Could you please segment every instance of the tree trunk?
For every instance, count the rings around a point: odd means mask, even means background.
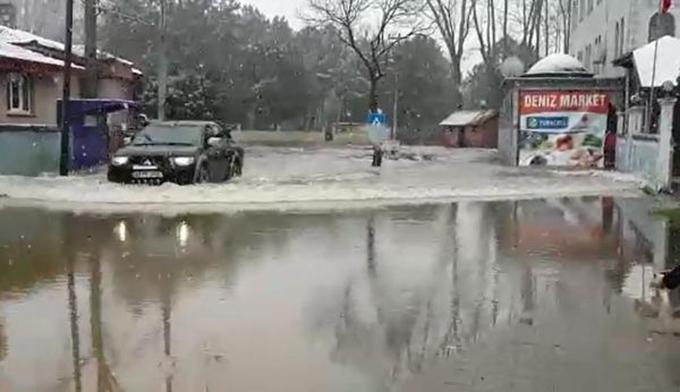
[[[545,56],[549,56],[550,46],[549,21],[549,4],[548,0],[545,0],[545,6],[544,4],[545,10],[544,22],[545,32],[544,30],[545,38]]]
[[[462,107],[463,102],[463,98],[460,89],[462,82],[461,60],[461,56],[457,56],[452,59],[452,77],[454,84],[455,88],[453,96],[454,105]]]
[[[379,79],[373,76],[370,79],[369,105],[369,109],[370,113],[377,113],[379,108],[378,95],[377,89],[378,87],[378,83]]]
[[[509,0],[504,0],[503,23],[503,43],[504,57],[508,58],[509,54],[508,30],[508,20],[509,4]]]
[[[85,0],[85,56],[87,60],[86,76],[84,85],[82,91],[82,95],[86,98],[96,98],[98,94],[98,75],[97,52],[97,17],[95,0]]]
[[[536,12],[535,27],[536,40],[535,47],[536,58],[539,59],[541,58],[541,53],[540,49],[541,43],[541,25],[543,13],[542,14],[543,0],[538,0],[538,7]]]
[[[566,20],[565,27],[564,45],[564,49],[565,53],[569,53],[570,49],[571,30],[572,18],[572,2],[569,0],[568,2],[566,15],[564,16]]]

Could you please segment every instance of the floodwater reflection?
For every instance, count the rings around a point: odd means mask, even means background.
[[[464,203],[323,214],[246,213],[234,215],[191,215],[171,217],[155,215],[84,215],[15,208],[0,209],[0,390],[144,391],[247,390],[268,391],[393,391],[448,360],[472,358],[480,348],[518,328],[527,328],[543,336],[565,339],[565,326],[603,338],[619,339],[618,332],[643,321],[634,309],[633,300],[651,298],[647,285],[650,273],[676,263],[675,228],[644,215],[638,201],[603,198],[584,198],[490,203]],[[671,370],[680,362],[663,355],[651,360],[658,363],[657,385],[677,385]],[[559,345],[583,347],[568,339]],[[638,330],[640,339],[645,340],[645,328]]]

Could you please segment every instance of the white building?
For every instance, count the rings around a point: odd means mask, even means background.
[[[675,4],[668,15],[659,17],[658,13],[660,0],[572,0],[572,20],[569,53],[581,61],[588,70],[599,76],[615,77],[624,76],[624,70],[613,66],[612,61],[633,50],[663,35],[680,36],[680,27],[675,22],[680,16],[680,4]]]

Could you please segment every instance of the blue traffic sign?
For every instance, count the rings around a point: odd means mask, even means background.
[[[386,118],[385,114],[381,113],[370,113],[367,118],[367,122],[369,125],[380,126],[385,124],[386,122]]]

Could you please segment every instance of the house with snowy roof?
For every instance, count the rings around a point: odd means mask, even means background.
[[[494,110],[482,109],[478,110],[459,110],[452,113],[439,124],[442,128],[441,138],[443,146],[455,148],[496,148],[498,140],[498,112]]]
[[[65,49],[62,43],[32,34],[21,30],[0,26],[0,87],[6,92],[0,95],[0,124],[32,124],[57,125],[56,101],[61,98],[63,86],[63,72]],[[105,98],[134,100],[143,75],[131,62],[101,50],[98,54],[97,68],[98,81],[97,92],[98,98]],[[76,45],[73,48],[73,58],[72,97],[81,97],[80,88],[87,61],[84,54],[84,47]]]

